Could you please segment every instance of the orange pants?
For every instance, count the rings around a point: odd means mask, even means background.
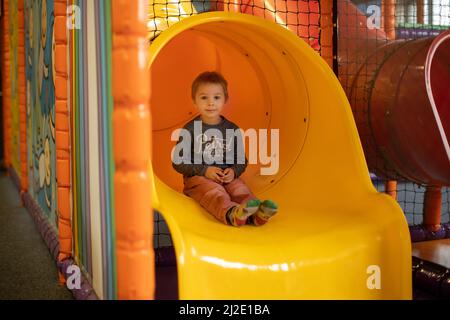
[[[192,177],[184,177],[184,193],[195,200],[210,213],[216,218],[226,224],[228,224],[226,217],[227,211],[232,207],[245,203],[250,200],[257,199],[243,181],[238,178],[227,184],[222,185],[202,176],[194,176]]]

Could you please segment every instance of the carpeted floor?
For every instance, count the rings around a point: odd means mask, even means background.
[[[0,171],[0,300],[11,299],[55,299],[64,300],[73,299],[71,293],[66,287],[59,284],[56,264],[37,230],[31,217],[26,210],[21,206],[18,193],[10,178],[6,176],[4,172]]]

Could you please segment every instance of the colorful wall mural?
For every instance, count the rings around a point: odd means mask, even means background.
[[[27,94],[27,133],[28,149],[29,187],[29,192],[46,214],[53,225],[57,225],[56,203],[57,199],[56,192],[56,157],[55,134],[55,105],[54,38],[53,28],[54,24],[54,0],[25,0],[26,68]]]

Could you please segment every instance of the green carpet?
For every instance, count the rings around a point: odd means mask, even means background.
[[[0,300],[11,299],[53,299],[64,300],[73,299],[71,292],[64,286],[59,284],[56,264],[41,237],[31,217],[25,208],[21,206],[18,192],[10,178],[0,171]]]

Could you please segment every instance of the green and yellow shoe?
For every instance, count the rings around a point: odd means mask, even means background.
[[[246,224],[248,218],[258,212],[258,210],[260,207],[261,202],[259,200],[255,199],[254,200],[250,200],[244,205],[236,206],[230,209],[227,215],[228,217],[228,221],[234,226],[241,226],[245,224]]]
[[[253,216],[253,220],[252,223],[257,226],[263,225],[267,223],[269,219],[273,217],[278,211],[278,207],[276,203],[271,200],[265,200],[260,204],[259,211]]]

